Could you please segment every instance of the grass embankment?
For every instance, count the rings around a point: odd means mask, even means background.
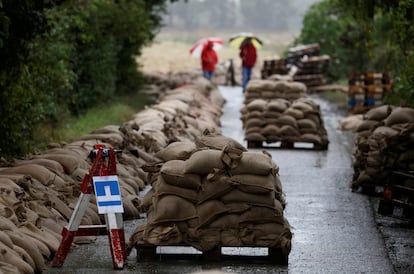
[[[63,117],[54,125],[43,125],[38,131],[36,143],[38,144],[38,149],[43,150],[49,143],[60,142],[70,142],[81,136],[88,134],[94,130],[102,128],[108,125],[120,125],[131,119],[132,115],[140,111],[147,105],[152,103],[152,99],[148,95],[138,92],[134,95],[115,98],[112,102],[102,104],[98,104],[78,117]]]

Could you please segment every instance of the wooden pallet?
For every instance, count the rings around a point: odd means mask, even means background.
[[[144,262],[173,260],[174,261],[180,260],[180,261],[184,260],[206,262],[223,262],[227,261],[245,263],[266,263],[278,265],[288,265],[288,254],[285,254],[281,248],[271,247],[266,247],[268,251],[266,255],[243,255],[223,254],[222,248],[227,248],[218,246],[208,251],[201,252],[197,250],[199,253],[173,253],[157,252],[157,248],[167,247],[168,246],[161,246],[146,244],[137,244],[135,247],[137,251],[137,262]],[[185,248],[191,248],[193,247],[180,245],[174,246],[167,245],[170,247]],[[232,247],[235,248],[265,248],[263,247],[247,247]]]
[[[397,207],[402,210],[402,216],[410,219],[414,219],[414,188],[405,186],[397,183],[399,179],[403,178],[407,178],[414,179],[414,177],[412,174],[401,172],[393,172],[390,183],[384,187],[383,196],[379,202],[378,209],[378,213],[382,215],[391,216],[395,216],[394,211]]]
[[[305,142],[293,142],[283,141],[274,143],[270,143],[259,141],[247,141],[247,148],[254,148],[275,149],[291,149],[316,150],[318,151],[323,150],[327,150],[328,148],[328,144],[324,144]]]

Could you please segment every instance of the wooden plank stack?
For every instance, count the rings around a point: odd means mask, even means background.
[[[349,85],[348,100],[349,111],[352,113],[361,113],[365,112],[370,109],[383,105],[384,96],[392,90],[391,82],[391,78],[389,73],[373,72],[353,72],[349,74],[348,81]]]
[[[289,74],[293,75],[293,80],[304,83],[308,88],[323,85],[324,83],[324,76],[328,69],[330,62],[330,57],[327,55],[320,55],[320,48],[319,44],[310,44],[308,45],[302,45],[290,48],[289,47],[287,58],[283,58],[274,60],[265,60],[261,71],[262,79],[266,79],[273,74]]]
[[[285,75],[289,72],[289,68],[287,66],[287,59],[285,58],[279,58],[281,59],[264,60],[262,69],[261,70],[261,77],[262,79],[266,79],[272,75],[275,74]]]

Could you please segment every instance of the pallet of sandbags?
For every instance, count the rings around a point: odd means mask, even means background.
[[[329,142],[319,106],[312,99],[303,97],[292,102],[285,99],[277,99],[271,100],[255,99],[241,109],[242,114],[241,118],[245,134],[245,138],[249,148],[280,148],[287,149],[302,148],[309,148],[315,150],[327,150]]]
[[[278,172],[278,167],[267,152],[250,152],[238,142],[222,135],[205,132],[195,143],[184,141],[173,142],[164,149],[159,151],[156,155],[162,162],[148,164],[148,170],[152,183],[152,188],[145,196],[140,209],[147,214],[147,223],[138,226],[130,237],[128,251],[135,247],[140,254],[144,253],[147,245],[153,254],[154,247],[167,246],[190,246],[207,255],[214,249],[216,254],[223,247],[258,247],[269,248],[271,254],[278,249],[282,257],[280,261],[286,262],[291,249],[291,241],[292,235],[289,224],[283,213],[286,203]]]
[[[388,182],[385,186],[383,191],[383,195],[379,202],[378,209],[378,213],[383,215],[390,216],[394,216],[398,215],[395,213],[396,209],[401,209],[402,211],[400,216],[412,219],[414,219],[414,171],[393,171],[390,175]]]
[[[407,107],[400,107],[388,105],[384,105],[377,108],[372,109],[365,113],[362,121],[356,130],[356,135],[353,152],[354,160],[354,175],[351,184],[354,191],[367,189],[372,191],[365,192],[376,192],[382,194],[384,187],[389,181],[392,171],[399,170],[414,170],[414,109]]]
[[[280,98],[288,100],[295,100],[305,96],[307,89],[306,85],[300,82],[295,81],[289,76],[278,75],[274,75],[274,78],[263,80],[256,79],[250,80],[246,88],[244,96],[244,103],[247,104],[253,100],[258,99],[268,100],[273,99],[278,99]]]

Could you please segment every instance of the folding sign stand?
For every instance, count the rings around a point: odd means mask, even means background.
[[[106,148],[103,144],[94,145],[94,149],[91,151],[90,156],[94,161],[88,174],[85,175],[81,187],[81,193],[68,224],[62,231],[62,240],[52,262],[52,267],[61,267],[65,259],[68,254],[75,236],[89,236],[108,235],[110,244],[113,265],[114,269],[123,269],[125,263],[127,259],[122,213],[123,209],[118,180],[116,174],[116,170],[115,151],[113,148]],[[98,207],[98,212],[105,215],[106,225],[80,225],[82,219],[88,206],[93,191],[94,189]]]

